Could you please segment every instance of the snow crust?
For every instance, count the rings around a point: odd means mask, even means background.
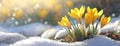
[[[20,34],[16,33],[12,33],[2,32],[0,30],[0,43],[8,43],[6,44],[14,43],[21,40],[26,38],[26,37]]]

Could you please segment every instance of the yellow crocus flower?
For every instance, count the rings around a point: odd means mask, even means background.
[[[91,16],[90,15],[86,13],[84,19],[84,23],[85,21],[86,26],[89,26],[92,22]]]
[[[53,10],[56,12],[60,12],[61,9],[62,11],[62,4],[56,4]]]
[[[11,10],[7,8],[3,8],[2,11],[2,13],[5,17],[9,15],[11,11]]]
[[[76,19],[76,20],[81,22],[82,21],[82,17],[85,11],[85,6],[81,6],[80,10],[77,8],[73,8],[75,9],[71,10],[72,11],[67,13],[72,17]]]
[[[110,22],[111,18],[112,17],[105,17],[105,15],[103,15],[100,22],[101,26],[101,29],[103,27]]]
[[[69,7],[67,8],[72,8],[73,7],[73,3],[72,0],[67,0],[66,3],[66,5]]]
[[[93,24],[97,19],[99,17],[103,14],[103,10],[101,10],[98,12],[97,8],[90,9],[92,8],[88,7],[87,9],[87,13],[85,15],[84,21],[86,25],[87,26],[88,26],[92,23]]]
[[[86,25],[87,26],[88,26],[92,23],[93,13],[92,12],[92,8],[91,10],[89,6],[87,9],[87,13],[85,14],[84,21]]]
[[[95,8],[93,9],[93,18],[92,18],[93,20],[92,21],[93,24],[97,20],[98,17],[100,17],[103,14],[103,10],[100,10],[99,12],[98,11],[97,8]],[[96,11],[94,11],[94,9],[96,9]]]
[[[84,14],[85,10],[85,6],[82,5],[80,8],[79,14],[82,16]]]
[[[59,22],[58,23],[59,25],[70,28],[71,25],[69,19],[65,16],[61,18],[63,19]]]
[[[23,10],[21,9],[17,9],[15,12],[15,14],[14,18],[16,19],[20,19],[23,15]]]
[[[38,12],[39,17],[44,20],[47,16],[48,12],[49,11],[45,8],[44,8],[39,11]]]
[[[71,10],[71,14],[70,12],[67,13],[71,16],[70,17],[76,18],[75,19],[79,18],[77,17],[79,10],[78,8],[75,8]]]

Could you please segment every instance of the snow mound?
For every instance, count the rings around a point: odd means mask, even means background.
[[[33,23],[29,24],[17,27],[10,28],[5,32],[13,32],[22,34],[28,37],[33,36],[37,36],[42,34],[45,30],[50,28],[50,25],[46,25],[39,23]]]
[[[107,37],[100,35],[96,36],[94,38],[83,41],[79,41],[71,43],[61,42],[48,39],[46,39],[38,37],[31,37],[27,39],[19,41],[13,44],[10,44],[10,46],[119,46],[120,44],[119,42],[118,44],[118,42],[111,39]]]
[[[114,23],[110,23],[104,27],[102,29],[103,32],[110,31],[116,31],[120,30],[119,26],[120,28],[120,20],[115,21]]]
[[[9,31],[7,29],[0,26],[0,31]]]
[[[54,38],[54,37],[58,31],[60,31],[62,28],[58,26],[56,26],[52,28],[45,31],[41,36],[43,38]]]
[[[0,46],[10,46],[8,44],[4,43],[0,43]]]
[[[79,46],[83,46],[82,45],[83,42],[70,43],[68,43],[56,41],[51,40],[38,37],[31,37],[31,38],[24,40],[20,41],[10,45],[11,46],[77,46],[75,45]]]
[[[26,37],[20,34],[16,33],[11,33],[1,32],[0,30],[0,43],[7,43],[8,44],[13,43],[26,38]]]
[[[111,19],[110,23],[111,22],[112,23],[116,21],[120,20],[120,16],[112,18]]]
[[[54,38],[55,39],[63,38],[64,37],[68,34],[66,30],[64,29],[60,30],[58,31],[60,32],[57,32]]]
[[[85,46],[120,46],[120,42],[119,44],[118,42],[111,39],[105,36],[99,35],[100,36],[95,36],[93,39],[87,40],[84,42],[88,44]]]

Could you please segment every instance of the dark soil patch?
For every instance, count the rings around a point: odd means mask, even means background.
[[[115,40],[120,41],[120,34],[119,33],[111,32],[103,32],[99,35],[104,35],[110,38]]]

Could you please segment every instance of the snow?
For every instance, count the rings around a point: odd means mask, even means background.
[[[109,31],[116,31],[120,30],[119,26],[120,28],[120,19],[114,22],[112,22],[108,24],[104,27],[102,29],[103,32],[106,31],[104,32]]]
[[[60,30],[58,31],[60,32],[57,32],[54,38],[55,39],[63,38],[64,37],[68,34],[66,30],[64,29]]]
[[[19,33],[24,35],[28,37],[33,36],[37,36],[42,34],[43,32],[51,27],[50,25],[46,25],[39,23],[34,23],[30,24],[22,26],[17,27],[7,28],[9,29],[4,31],[6,32],[10,32]]]
[[[79,42],[79,45],[78,43],[72,44],[74,43],[67,43],[63,42],[55,41],[48,39],[46,39],[38,37],[30,37],[32,38],[28,38],[28,39],[17,42],[14,44],[9,45],[12,46],[72,46],[70,45],[75,46],[73,45],[78,44],[79,46],[83,45],[81,43],[83,42]]]
[[[56,26],[52,28],[45,31],[41,36],[43,38],[54,38],[54,37],[58,31],[59,31],[63,28],[62,27]]]
[[[98,36],[94,36],[96,37],[89,40],[86,40],[85,43],[87,43],[87,46],[120,46],[120,42],[119,44],[118,42],[111,39],[105,36],[99,35]]]
[[[38,37],[33,37],[20,41],[10,45],[11,46],[119,46],[120,44],[120,43],[119,43],[104,36],[98,36],[100,35],[94,37],[94,38],[86,40],[82,42],[78,41],[78,42],[69,43],[63,42],[55,41],[48,39],[46,39]]]
[[[7,31],[7,29],[2,27],[0,27],[0,31]]]
[[[120,16],[113,18],[112,17],[110,22],[113,23],[116,21],[120,20]]]
[[[10,46],[8,44],[4,43],[0,43],[0,46]]]
[[[8,43],[6,44],[14,43],[18,41],[26,38],[26,37],[20,34],[16,33],[11,33],[1,32],[0,30],[0,43]]]

